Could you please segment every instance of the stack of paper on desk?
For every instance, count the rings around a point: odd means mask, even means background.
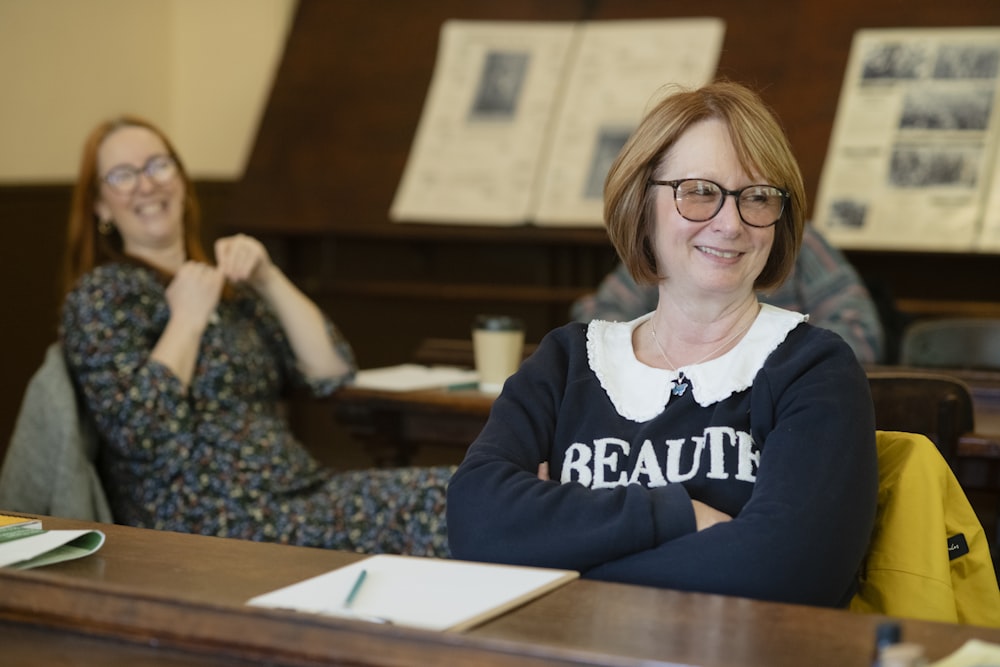
[[[442,631],[461,631],[485,621],[571,581],[580,575],[575,571],[478,563],[463,561],[389,555],[378,555],[252,599],[247,604],[254,606],[286,609]],[[366,574],[363,585],[356,591],[349,609],[344,603],[363,570]]]
[[[477,371],[451,366],[427,366],[416,364],[401,364],[399,365],[358,371],[354,383],[356,387],[392,391],[412,391],[424,389],[476,387],[478,380]]]

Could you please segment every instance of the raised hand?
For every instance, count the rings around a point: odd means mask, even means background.
[[[176,273],[166,290],[165,296],[171,312],[172,317],[202,327],[206,325],[217,307],[224,282],[223,274],[215,267],[197,261],[186,261]]]
[[[165,297],[170,309],[170,318],[163,332],[150,354],[150,358],[159,362],[171,370],[185,387],[191,384],[202,335],[215,313],[225,281],[221,272],[214,266],[190,260],[182,264],[165,290]]]
[[[254,238],[243,234],[239,234],[218,239],[215,244],[215,254],[218,269],[225,278],[233,283],[246,282],[258,290],[264,287],[264,283],[270,278],[270,270],[273,265],[269,255],[264,245]]]

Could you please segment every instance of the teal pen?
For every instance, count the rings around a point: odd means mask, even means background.
[[[343,604],[343,608],[350,608],[357,596],[367,576],[367,570],[362,569],[349,592]]]

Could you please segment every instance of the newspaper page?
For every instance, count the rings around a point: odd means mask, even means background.
[[[540,225],[603,226],[603,185],[608,169],[646,111],[667,92],[667,85],[700,86],[714,78],[721,51],[725,29],[724,21],[716,18],[602,21],[581,24],[576,56],[570,66],[566,88],[553,123],[551,143],[542,164],[539,198],[534,220]]]
[[[983,222],[984,203],[994,177],[998,116],[997,101],[1000,28],[945,28],[862,30],[855,34],[814,210],[814,221],[832,243],[843,248],[925,251],[970,251],[978,248]]]
[[[1000,135],[996,140],[997,144],[995,150],[992,171],[987,188],[982,223],[982,230],[979,237],[978,248],[979,252],[1000,253]]]
[[[541,152],[554,106],[562,87],[575,32],[575,23],[489,22],[451,20],[443,24],[434,72],[413,144],[390,211],[392,221],[508,225],[526,223],[531,216],[532,196]]]

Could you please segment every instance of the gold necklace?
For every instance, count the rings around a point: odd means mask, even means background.
[[[694,363],[689,365],[697,365],[706,361],[730,344],[739,337],[746,333],[756,319],[756,316],[742,328],[732,336],[726,339],[722,344]],[[660,353],[670,370],[676,372],[678,369],[675,365],[668,357],[659,342],[656,334],[655,317],[650,318],[651,330],[651,335],[655,346]],[[688,385],[683,373],[680,373],[677,380],[674,381],[674,386],[671,390],[671,393],[676,396],[682,396],[685,392]]]

